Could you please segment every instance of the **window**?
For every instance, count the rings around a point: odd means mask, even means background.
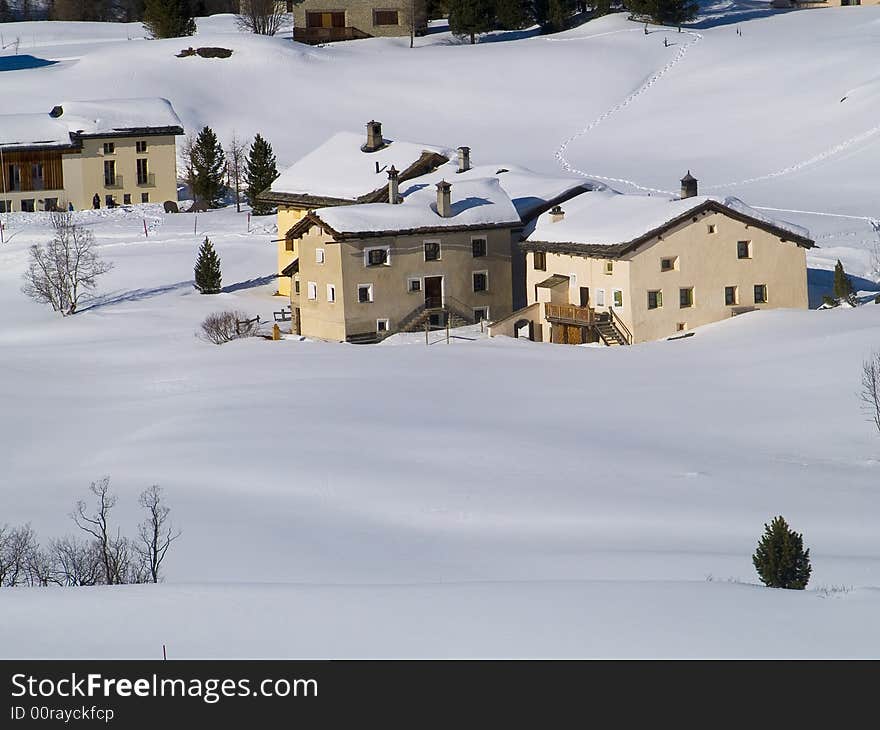
[[[708,224],[707,226],[707,230],[708,234],[715,234],[717,229],[715,224]]]
[[[694,292],[693,288],[680,288],[680,308],[687,308],[693,306],[694,300]]]
[[[609,275],[613,274],[613,261],[609,261],[605,262],[605,274]]]
[[[44,202],[44,210],[49,211],[56,211],[58,208],[58,198],[46,198]]]
[[[546,271],[546,253],[542,251],[535,251],[533,254],[533,265],[535,270]]]
[[[144,203],[148,203],[149,201],[149,193],[145,193],[147,192],[141,194],[141,202]]]
[[[754,301],[756,304],[761,303],[767,303],[768,299],[767,293],[767,289],[766,285],[762,284],[754,285]]]
[[[618,307],[623,307],[623,294],[622,290],[614,289],[612,293],[613,295],[613,306]]]
[[[8,200],[0,200],[0,213],[8,213],[12,212],[12,201]]]
[[[678,322],[676,326],[676,330],[680,332],[681,331],[683,331],[687,329],[687,323],[685,322]]]
[[[323,264],[325,259],[325,253],[323,248],[315,248],[315,262],[319,264]]]
[[[116,164],[114,160],[104,161],[104,187],[111,187],[116,185]]]
[[[440,259],[440,241],[426,241],[424,244],[424,257],[425,261],[432,261]]]
[[[9,189],[12,191],[21,191],[21,169],[19,165],[13,164],[8,165],[8,171]]]
[[[115,207],[116,203],[113,195],[111,194],[107,194],[109,195],[105,195],[105,205],[108,207]]]
[[[387,248],[375,248],[365,250],[366,257],[365,266],[376,266],[387,265],[389,262],[389,252]]]
[[[336,290],[335,285],[327,284],[326,292],[327,294],[327,301],[331,303],[336,301]]]
[[[147,165],[147,158],[138,158],[136,161],[137,185],[147,185],[149,180]]]
[[[32,183],[31,189],[36,190],[42,190],[44,187],[44,169],[42,163],[33,163],[31,167]]]
[[[115,143],[110,142],[110,143],[105,142],[103,145],[103,150],[104,154],[115,154]]]
[[[294,283],[294,293],[297,295],[301,294],[300,293],[300,280],[295,278]]]
[[[596,305],[600,307],[605,306],[605,289],[596,289]]]
[[[725,305],[728,306],[734,305],[738,303],[738,287],[734,286],[725,287]]]
[[[141,154],[146,153],[147,149],[147,140],[141,141],[136,141],[136,152]]]
[[[737,241],[737,255],[738,259],[746,259],[751,258],[751,250],[750,241]]]
[[[408,280],[408,292],[421,292],[421,280],[418,278],[412,278]]]
[[[131,200],[131,194],[124,194],[123,197],[123,203],[126,205],[130,205],[132,201]]]
[[[394,26],[399,25],[398,11],[394,10],[373,10],[373,20],[374,26]]]
[[[487,240],[484,238],[472,238],[472,251],[473,257],[483,257],[487,255]]]
[[[358,285],[358,303],[369,303],[373,301],[373,288],[372,284],[366,284],[362,285]]]
[[[481,308],[476,308],[473,310],[474,320],[476,322],[480,322],[489,319],[488,312],[489,312],[488,308],[485,307]]]
[[[657,309],[662,307],[662,291],[658,290],[654,291],[647,291],[647,303],[648,309]]]
[[[285,240],[285,251],[294,252],[295,246],[294,239],[286,237]]]
[[[474,292],[484,292],[488,290],[488,272],[473,272],[473,288]]]
[[[309,300],[317,300],[317,283],[309,281],[307,287],[307,296]]]
[[[661,258],[661,271],[670,271],[676,269],[678,260],[677,257],[667,257],[665,258]]]
[[[376,324],[377,332],[389,332],[389,319],[377,319]]]
[[[21,199],[21,212],[35,212],[35,203],[34,199]]]

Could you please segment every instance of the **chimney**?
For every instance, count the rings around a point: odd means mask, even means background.
[[[563,220],[565,214],[563,210],[560,205],[555,205],[550,211],[550,217],[552,224]]]
[[[698,196],[698,180],[692,176],[689,169],[685,177],[681,179],[681,199],[685,199]]]
[[[393,165],[392,165],[387,174],[388,176],[388,193],[389,203],[396,204],[402,202],[399,195],[399,173]]]
[[[451,184],[443,180],[437,184],[437,212],[441,217],[448,218],[452,216],[451,205]]]
[[[381,123],[371,119],[367,124],[367,139],[366,143],[361,149],[365,152],[374,152],[384,147],[384,140],[382,134],[382,127]]]
[[[466,146],[462,146],[458,148],[458,168],[457,172],[460,173],[467,171],[471,169],[470,158],[470,148]]]

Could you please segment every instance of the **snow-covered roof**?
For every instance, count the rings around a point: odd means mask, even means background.
[[[575,243],[589,245],[609,246],[627,244],[663,227],[673,221],[712,202],[803,239],[809,239],[809,231],[797,225],[765,216],[736,198],[729,197],[723,199],[710,196],[699,196],[681,199],[659,195],[646,195],[624,194],[608,189],[594,191],[575,197],[563,206],[564,218],[554,221],[549,212],[541,215],[527,240],[551,243]]]
[[[161,98],[142,98],[98,101],[62,101],[52,112],[0,115],[0,147],[26,147],[71,146],[73,136],[80,137],[115,134],[123,134],[129,131],[151,129],[182,128],[182,123],[169,102]]]
[[[451,186],[451,217],[442,217],[437,211],[437,191],[435,185],[423,183],[412,186],[400,204],[376,203],[337,206],[318,209],[314,213],[324,223],[339,234],[399,232],[424,229],[516,225],[520,224],[520,217],[510,197],[496,178],[480,178],[467,180],[455,180]]]
[[[451,160],[455,158],[455,151],[446,147],[385,139],[385,146],[377,151],[368,153],[360,150],[365,141],[365,135],[351,132],[339,132],[283,172],[271,185],[271,192],[355,200],[364,195],[383,187],[387,182],[387,170],[392,166],[402,173],[425,153],[436,153]]]

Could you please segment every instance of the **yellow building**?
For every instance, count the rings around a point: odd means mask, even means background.
[[[529,336],[532,340],[576,344],[598,341],[608,345],[630,344],[680,335],[696,327],[753,310],[784,307],[804,308],[808,307],[806,253],[814,244],[805,228],[767,218],[734,198],[723,201],[697,195],[697,181],[689,175],[682,181],[682,198],[623,194],[607,190],[589,192],[543,214],[525,241],[527,307],[491,325],[490,334]]]
[[[177,200],[176,136],[183,133],[182,124],[167,99],[151,99],[62,102],[46,114],[0,115],[0,212],[49,210],[71,206],[76,209]]]

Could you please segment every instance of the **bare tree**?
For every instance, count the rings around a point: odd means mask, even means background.
[[[102,572],[102,583],[112,585],[138,581],[138,566],[132,562],[131,546],[128,540],[120,534],[118,529],[114,532],[110,523],[110,512],[116,504],[116,496],[110,493],[110,477],[106,476],[98,481],[90,483],[90,491],[98,500],[96,511],[92,515],[86,514],[86,503],[81,500],[77,502],[75,511],[71,516],[77,526],[82,530],[93,537],[99,549]]]
[[[11,528],[7,525],[0,527],[0,586],[8,586],[27,585],[31,584],[31,571],[34,555],[40,548],[30,524],[15,528]]]
[[[863,362],[862,384],[860,396],[864,409],[875,426],[880,432],[880,352],[872,354],[871,358]]]
[[[196,134],[193,132],[189,132],[184,139],[179,148],[179,153],[180,157],[179,161],[178,168],[183,170],[183,179],[189,189],[189,193],[193,198],[193,200],[197,202],[195,191],[195,164]]]
[[[147,512],[146,520],[139,525],[139,536],[140,542],[138,549],[146,569],[147,578],[154,583],[159,583],[161,567],[170,546],[181,534],[181,530],[175,530],[169,522],[170,508],[163,503],[161,486],[154,485],[140,494],[140,504]]]
[[[279,0],[241,0],[239,12],[236,16],[237,25],[241,30],[258,34],[272,36],[278,32],[287,14],[287,3]]]
[[[101,259],[97,252],[93,234],[89,229],[77,223],[73,213],[69,211],[52,212],[54,235],[51,241],[44,245],[33,245],[30,249],[30,263],[24,275],[25,283],[21,289],[26,295],[38,302],[50,305],[64,316],[74,314],[83,296],[96,288],[98,277],[112,270],[112,264]]]
[[[236,205],[237,212],[241,212],[240,201],[240,184],[244,172],[246,160],[246,145],[237,136],[234,130],[226,153],[229,169],[231,179],[234,184]]]
[[[97,542],[93,540],[79,540],[73,535],[51,542],[50,552],[56,575],[56,579],[61,585],[70,586],[94,586],[102,583],[102,575],[103,571],[101,553]]]

